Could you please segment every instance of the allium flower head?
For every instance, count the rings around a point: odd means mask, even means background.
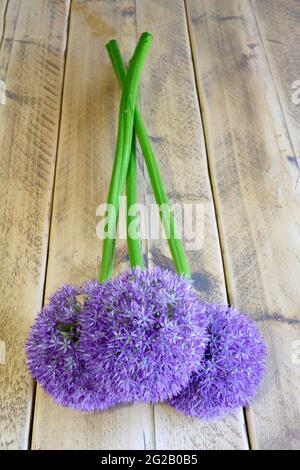
[[[264,369],[266,346],[255,324],[244,315],[229,307],[216,304],[207,306],[208,314],[210,319],[208,324],[209,342],[205,354],[197,371],[192,374],[189,386],[168,402],[180,411],[188,415],[206,418],[219,417],[238,407],[247,405],[255,394],[263,375]]]
[[[57,403],[83,410],[103,409],[113,404],[106,389],[96,391],[86,371],[85,364],[80,355],[79,349],[81,330],[81,315],[85,297],[91,295],[98,282],[88,282],[83,289],[68,285],[64,286],[51,296],[49,304],[45,306],[38,315],[29,335],[26,346],[28,368],[33,376],[46,392],[50,394]]]
[[[101,390],[105,384],[110,391],[110,395],[114,400],[126,402],[136,400],[154,402],[168,398],[176,394],[188,383],[191,372],[199,367],[207,342],[205,305],[198,299],[191,286],[190,282],[174,273],[158,268],[145,271],[136,268],[100,285],[86,303],[84,309],[80,347],[82,355],[93,381]]]

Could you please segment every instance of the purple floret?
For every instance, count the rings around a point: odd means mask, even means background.
[[[190,282],[174,273],[158,268],[145,271],[136,268],[106,282],[98,287],[85,305],[82,320],[82,330],[80,344],[82,356],[89,370],[90,376],[100,389],[107,387],[110,391],[110,397],[119,402],[127,402],[136,401],[155,402],[169,398],[178,392],[188,384],[191,372],[199,368],[207,343],[205,304],[199,301],[191,286]]]
[[[49,304],[44,307],[37,317],[31,329],[26,345],[27,361],[30,372],[34,378],[57,403],[81,410],[90,411],[96,409],[103,409],[114,404],[111,399],[106,389],[95,391],[95,387],[86,371],[85,364],[79,351],[81,331],[81,316],[83,308],[82,297],[91,295],[98,283],[90,281],[83,289],[68,285],[64,286],[51,296]]]
[[[214,418],[219,417],[238,407],[247,406],[255,394],[263,376],[265,364],[266,347],[262,337],[254,323],[244,315],[229,307],[216,304],[207,306],[209,318],[208,332],[210,339],[199,369],[192,374],[189,386],[168,402],[178,410],[188,415],[204,418]]]

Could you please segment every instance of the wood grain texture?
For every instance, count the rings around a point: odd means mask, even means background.
[[[106,200],[116,141],[118,105],[120,95],[119,86],[105,49],[105,43],[113,37],[117,37],[128,60],[136,43],[135,15],[130,14],[135,9],[132,1],[76,1],[72,1],[64,93],[57,167],[46,290],[46,297],[64,282],[79,284],[88,279],[97,278],[101,241],[96,235],[96,226],[100,219],[96,217],[96,208]],[[81,413],[58,406],[38,387],[35,408],[32,445],[34,449],[141,449],[154,447],[154,430],[153,407],[146,405],[133,405],[120,407],[101,413]],[[126,267],[127,259],[124,243],[118,243],[117,256],[118,272]]]
[[[189,252],[196,287],[204,298],[214,300],[225,300],[225,287],[218,238],[207,169],[203,137],[193,73],[183,5],[181,1],[134,2],[130,1],[72,1],[70,30],[53,212],[47,281],[47,295],[64,282],[80,283],[86,279],[96,277],[100,245],[95,233],[96,220],[95,213],[98,204],[105,201],[116,139],[117,106],[119,97],[118,86],[104,48],[105,42],[114,36],[118,39],[128,59],[139,33],[146,29],[154,33],[155,41],[143,75],[140,97],[142,111],[158,155],[171,199],[181,202],[203,202],[205,209],[205,246],[200,252]],[[155,406],[139,405],[126,406],[96,414],[79,413],[56,406],[38,387],[37,392],[33,432],[33,449],[108,449],[239,448],[247,448],[242,412],[239,412],[223,421],[205,423],[184,417],[166,406]],[[148,255],[152,263],[171,267],[168,251],[158,244],[148,244]],[[151,192],[143,163],[139,157],[141,196],[151,202]],[[118,252],[118,270],[124,269],[126,262],[124,246]],[[187,174],[186,168],[194,168]]]
[[[25,366],[24,343],[35,313],[42,305],[49,226],[49,207],[51,203],[59,120],[68,6],[68,1],[39,0],[39,2],[10,0],[6,2],[0,1],[0,78],[6,84],[6,104],[0,104],[0,235],[1,257],[0,268],[1,290],[0,339],[5,343],[6,363],[0,365],[0,448],[5,449],[22,449],[27,447],[33,392],[33,385]]]
[[[199,94],[202,106],[210,169],[220,229],[230,301],[239,308],[246,311],[258,322],[268,345],[267,374],[258,395],[247,412],[248,424],[252,447],[263,449],[299,449],[300,370],[295,359],[295,347],[299,338],[300,317],[299,312],[300,293],[299,289],[300,261],[298,256],[300,236],[299,225],[299,188],[296,172],[287,157],[294,154],[277,90],[257,26],[251,3],[247,1],[203,0],[189,0],[186,2],[196,70]],[[292,2],[281,2],[284,8]],[[262,7],[271,2],[261,1]]]
[[[287,157],[293,169],[295,177],[295,183],[299,184],[300,174],[300,73],[300,56],[299,52],[300,42],[300,3],[296,0],[288,0],[284,2],[277,0],[269,0],[257,1],[253,0],[252,5],[253,11],[257,21],[263,46],[270,66],[271,72],[273,76],[285,119],[293,153]]]

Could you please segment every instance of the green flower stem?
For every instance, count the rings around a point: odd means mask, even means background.
[[[144,265],[140,242],[139,238],[132,238],[130,234],[130,225],[137,223],[138,219],[138,215],[134,212],[129,214],[129,210],[133,212],[134,206],[137,202],[137,177],[136,154],[135,136],[133,132],[131,152],[128,169],[127,176],[126,192],[127,200],[127,208],[126,212],[127,216],[127,240],[128,250],[130,262],[132,268],[138,266],[143,269]]]
[[[123,88],[119,111],[118,134],[117,143],[113,168],[107,200],[108,207],[108,226],[111,221],[110,216],[111,212],[109,208],[113,207],[117,216],[119,212],[120,198],[124,189],[130,156],[131,150],[133,130],[134,112],[139,82],[143,66],[145,60],[152,41],[152,35],[149,33],[143,33],[140,38],[132,58],[130,62]],[[106,237],[103,242],[102,258],[99,273],[99,282],[103,282],[111,277],[114,258],[116,230],[116,226],[114,226],[114,231],[113,236]],[[113,40],[108,43],[107,47],[116,41]]]
[[[134,127],[142,149],[148,171],[156,202],[159,206],[165,209],[159,212],[165,232],[167,235],[169,247],[175,265],[176,271],[180,274],[184,274],[188,279],[190,276],[190,271],[183,246],[176,233],[174,217],[171,212],[169,202],[154,152],[153,150],[140,114],[136,107],[134,115]],[[107,50],[120,83],[124,88],[129,71],[129,68],[127,72],[119,49],[117,41],[111,41],[107,46]]]

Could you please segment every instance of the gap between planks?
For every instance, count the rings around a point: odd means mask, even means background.
[[[2,28],[0,38],[0,50],[1,52],[4,37],[5,33],[6,21],[6,17],[8,5],[9,0],[6,0],[5,6],[4,7],[2,11],[2,18],[1,16]]]
[[[274,77],[273,70],[269,58],[263,35],[260,27],[259,20],[256,13],[254,5],[252,0],[249,0],[249,2],[256,25],[259,36],[263,49],[265,57],[270,73],[270,75],[274,84],[274,88],[276,91],[277,98],[279,103],[284,123],[285,123],[287,133],[290,144],[293,151],[294,157],[297,162],[297,154],[287,121],[285,112],[283,104],[280,95],[277,84],[277,82]]]
[[[194,76],[192,73],[193,83],[193,87],[195,83]],[[190,44],[187,44],[187,48],[189,49],[190,52]],[[218,249],[219,240],[216,244],[216,248]],[[154,430],[155,428],[156,418],[155,416],[154,423]],[[197,113],[199,109],[198,103],[197,101]],[[50,243],[49,247],[51,245],[51,241],[52,237],[50,236]],[[199,124],[199,128],[201,125],[201,121]],[[207,434],[207,438],[209,435],[209,431]],[[182,420],[186,419],[183,416]],[[185,16],[184,21],[186,21],[186,17]],[[178,2],[177,6],[178,8],[179,3]],[[207,426],[207,429],[209,429],[209,426]],[[199,145],[199,150],[200,148],[200,143]],[[215,213],[214,215],[214,220],[215,218]],[[47,270],[48,268],[48,263],[47,265]],[[164,3],[167,5],[167,2]],[[72,11],[70,14],[72,15]],[[48,275],[48,270],[47,273]],[[158,414],[159,416],[159,411]],[[34,421],[34,416],[33,419]],[[196,103],[196,101],[194,102]],[[196,108],[196,104],[195,105]],[[65,64],[66,66],[66,63]],[[199,428],[200,430],[200,427]]]
[[[268,360],[279,369],[270,366],[266,378],[270,380],[266,395],[262,393],[247,412],[248,426],[251,444],[255,448],[284,448],[297,445],[297,423],[295,419],[297,415],[297,370],[292,370],[289,355],[289,343],[298,332],[290,330],[281,336],[279,322],[282,315],[278,313],[277,326],[269,313],[270,309],[280,312],[283,307],[293,322],[297,314],[297,295],[296,287],[298,266],[292,257],[292,247],[296,248],[294,241],[287,246],[285,236],[276,237],[267,224],[268,218],[272,220],[273,214],[277,216],[271,227],[276,229],[276,223],[282,221],[292,230],[295,217],[297,195],[291,191],[291,177],[285,175],[285,160],[293,149],[290,141],[293,125],[289,130],[289,135],[285,137],[287,126],[287,120],[282,112],[282,108],[287,109],[281,102],[276,79],[272,73],[265,45],[261,42],[264,36],[258,26],[250,3],[226,2],[222,0],[213,4],[190,2],[188,11],[191,16],[192,45],[195,44],[196,70],[197,79],[206,108],[202,110],[208,143],[208,154],[212,170],[212,185],[214,190],[217,214],[223,215],[220,221],[220,238],[222,246],[227,248],[223,254],[225,271],[228,282],[230,300],[246,305],[260,321],[270,320],[264,329],[270,343]],[[266,191],[270,199],[264,205],[263,192],[261,200],[256,200],[252,206],[243,186],[239,189],[244,191],[245,197],[244,204],[237,204],[237,221],[242,221],[259,212],[252,212],[258,207],[262,215],[261,220],[254,218],[256,226],[250,223],[244,233],[250,238],[245,246],[250,246],[251,250],[248,263],[241,264],[241,270],[236,272],[230,268],[237,268],[242,250],[238,251],[229,239],[235,232],[235,227],[230,225],[231,207],[220,194],[224,181],[220,180],[220,172],[226,168],[222,159],[226,153],[218,150],[218,141],[226,145],[223,134],[227,131],[234,141],[236,132],[242,143],[252,131],[243,120],[231,122],[229,113],[235,105],[233,99],[240,90],[240,95],[237,101],[237,110],[243,113],[252,125],[256,140],[252,141],[253,147],[248,148],[249,158],[254,147],[254,154],[261,156],[265,165],[260,168],[258,161],[252,173],[247,172],[248,167],[243,167],[239,155],[248,156],[242,144],[232,148],[235,165],[240,162],[242,184],[248,183],[254,194],[257,188],[257,177],[261,175],[262,190]],[[280,210],[284,204],[276,206],[276,188],[288,189],[285,193],[290,196],[291,212],[289,218]],[[226,82],[229,87],[228,100],[232,108],[220,112],[220,122],[218,123],[218,99],[223,98]],[[273,295],[272,283],[269,278],[273,271],[284,277],[284,282],[278,284],[281,288]],[[268,234],[268,243],[278,256],[269,255],[259,236],[259,229]],[[246,43],[250,38],[261,44],[257,54],[244,54],[243,46],[251,48],[252,44]],[[207,32],[211,32],[204,47],[208,63],[201,67],[199,51]],[[246,104],[250,102],[253,95],[253,108],[263,96],[263,104],[267,103],[266,112],[264,107],[255,106],[255,114],[248,116]],[[210,71],[211,83],[215,88],[204,89],[204,81]],[[232,89],[233,84],[232,71],[237,73],[239,87]],[[275,166],[273,178],[265,180],[269,175],[268,167]],[[213,124],[220,124],[220,132],[215,135],[212,131]],[[284,400],[288,401],[289,392],[292,398],[290,407],[284,407]],[[261,134],[257,132],[257,123],[267,122],[262,128]],[[220,68],[212,69],[212,64],[218,58],[220,62]],[[252,296],[246,293],[251,281],[253,284]],[[241,176],[234,166],[232,173],[236,177]],[[221,16],[217,7],[223,7],[225,16]],[[278,257],[284,253],[284,262],[278,262]],[[264,95],[266,82],[270,94]],[[291,372],[290,381],[285,380],[285,375]],[[244,283],[241,274],[248,274]],[[223,25],[216,25],[216,21],[224,21]],[[243,219],[243,211],[246,207],[248,211]],[[222,65],[225,71],[223,83],[222,76]],[[273,406],[277,406],[277,414],[273,412]],[[223,56],[227,51],[228,57],[223,61]],[[254,267],[250,272],[245,265]],[[243,20],[243,27],[239,22],[233,20]],[[230,37],[226,44],[226,32]],[[277,353],[281,360],[276,363]],[[247,289],[244,297],[243,285]],[[237,197],[234,190],[230,195]],[[287,317],[286,324],[292,325]],[[235,51],[231,44],[237,45]],[[268,262],[264,263],[263,254]],[[221,90],[218,94],[218,83]],[[258,297],[256,302],[253,293]]]
[[[48,239],[47,248],[45,269],[44,276],[44,282],[42,300],[42,305],[46,304],[45,303],[46,297],[46,283],[48,267],[49,253],[51,234],[51,230],[53,214],[53,205],[55,189],[57,165],[57,160],[59,143],[61,119],[62,115],[65,80],[66,69],[68,50],[68,45],[70,28],[71,10],[73,0],[68,0],[68,6],[66,18],[66,37],[64,55],[64,59],[61,90],[60,105],[58,124],[57,142],[56,147],[52,190],[50,206],[50,218],[48,234]],[[32,440],[34,421],[35,404],[37,384],[34,380],[32,403],[30,420],[28,440],[28,449],[31,450],[32,446]]]
[[[213,180],[211,171],[210,160],[208,156],[209,149],[208,146],[208,130],[205,119],[205,116],[203,112],[203,108],[204,104],[201,98],[202,93],[200,89],[200,84],[197,79],[196,74],[194,56],[194,52],[191,37],[186,0],[182,0],[184,1],[186,24],[191,54],[191,58],[192,62],[195,85],[197,92],[199,106],[199,110],[200,114],[203,132],[208,173],[209,178],[213,204],[215,215],[218,234],[219,245],[221,254],[222,264],[226,294],[227,301],[230,305],[231,301],[228,286],[228,282],[225,264],[224,254],[222,240],[222,233],[219,220],[219,214],[216,197],[216,192],[213,184]],[[247,418],[246,410],[243,408],[243,413],[245,430],[248,446],[251,451],[251,442]]]

